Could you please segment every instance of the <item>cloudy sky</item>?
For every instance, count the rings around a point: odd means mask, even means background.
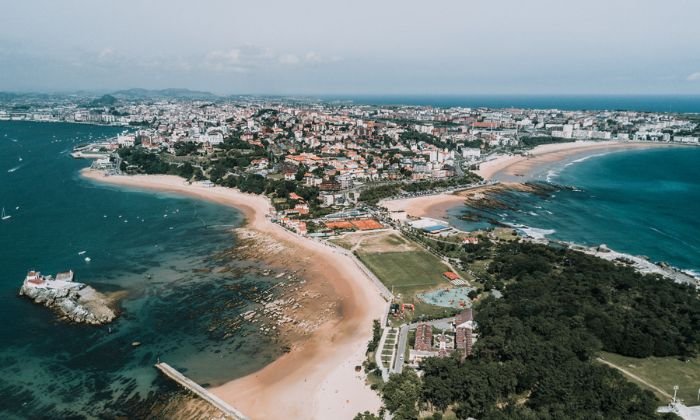
[[[135,87],[154,88],[183,87],[225,94],[487,94],[580,93],[589,94],[700,93],[700,1],[694,0],[421,0],[359,0],[347,1],[317,0],[195,0],[0,0],[0,90],[25,91],[108,90]]]

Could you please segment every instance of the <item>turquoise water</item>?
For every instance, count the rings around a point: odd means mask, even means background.
[[[78,171],[90,162],[72,160],[67,153],[77,144],[118,133],[116,128],[83,125],[0,122],[0,205],[13,217],[0,223],[0,418],[9,418],[134,416],[155,392],[169,387],[152,366],[159,357],[175,366],[200,383],[214,385],[257,369],[277,357],[280,349],[267,339],[256,334],[253,326],[231,327],[231,320],[254,306],[255,291],[274,282],[274,273],[263,275],[263,268],[252,262],[223,260],[215,255],[235,245],[231,227],[241,224],[242,216],[230,208],[180,197],[101,186],[79,178]],[[48,274],[72,268],[78,279],[104,292],[123,291],[128,295],[120,302],[124,313],[110,327],[81,326],[58,321],[51,311],[16,295],[27,270],[34,268]],[[132,348],[134,340],[143,344]]]
[[[543,170],[538,176],[539,180],[572,187],[556,191],[544,198],[535,197],[522,194],[512,194],[506,199],[519,204],[517,209],[493,211],[487,216],[501,222],[530,227],[529,232],[557,239],[591,245],[606,244],[615,250],[649,257],[653,261],[664,261],[682,269],[700,272],[700,148],[667,148],[617,152],[574,159]],[[456,218],[463,211],[463,207],[451,210],[451,221],[462,228],[471,224]]]

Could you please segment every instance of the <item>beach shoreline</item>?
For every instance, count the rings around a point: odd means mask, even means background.
[[[546,144],[538,146],[529,151],[527,155],[502,155],[481,164],[476,173],[486,180],[493,181],[504,181],[519,182],[532,180],[532,175],[541,167],[564,161],[577,157],[589,156],[593,154],[668,147],[681,147],[683,145],[657,142],[587,141],[578,141],[573,142]]]
[[[602,141],[580,141],[572,142],[540,145],[531,150],[528,155],[502,155],[481,164],[479,170],[474,171],[486,181],[505,183],[521,183],[535,180],[536,176],[540,174],[543,169],[575,159],[601,154],[654,148],[675,147],[683,147],[683,145],[663,143],[640,142]],[[407,215],[415,217],[428,217],[446,221],[450,210],[465,203],[464,194],[477,192],[482,188],[488,188],[488,186],[478,186],[474,188],[455,192],[383,201],[379,204],[393,212],[405,211]]]
[[[176,176],[164,175],[105,176],[102,172],[86,169],[80,172],[82,177],[98,183],[142,190],[173,193],[213,202],[238,209],[245,215],[246,228],[273,238],[286,246],[298,256],[298,261],[313,261],[304,271],[314,280],[330,284],[338,302],[337,316],[294,345],[291,350],[257,372],[210,389],[213,393],[251,418],[327,418],[331,415],[342,418],[351,418],[357,413],[367,410],[375,412],[381,407],[380,397],[365,384],[364,373],[355,371],[355,366],[361,365],[365,358],[366,346],[372,335],[372,320],[381,318],[387,306],[375,286],[351,259],[325,244],[297,235],[272,222],[267,216],[272,208],[265,197],[222,187],[209,187],[195,183],[191,184]]]

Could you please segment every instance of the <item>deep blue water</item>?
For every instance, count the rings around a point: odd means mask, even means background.
[[[256,288],[274,282],[273,274],[263,275],[257,263],[216,259],[215,254],[236,244],[230,228],[241,223],[241,215],[231,209],[200,201],[161,194],[123,190],[97,185],[79,177],[78,171],[90,162],[74,160],[67,154],[75,144],[116,134],[115,128],[82,125],[17,122],[0,122],[0,204],[12,217],[0,224],[0,418],[69,417],[73,415],[104,418],[120,414],[131,417],[124,401],[139,402],[162,385],[153,366],[159,356],[202,384],[216,384],[254,371],[278,356],[279,348],[255,333],[253,326],[231,327],[231,322],[255,304],[250,300]],[[49,310],[16,295],[28,269],[36,269],[48,274],[73,268],[79,281],[87,282],[102,292],[125,291],[121,306],[124,313],[110,328],[75,325],[61,321]],[[221,272],[202,270],[224,267],[232,269]],[[132,348],[134,340],[143,344]]]
[[[700,113],[700,95],[327,95],[320,98],[327,101],[350,101],[358,104],[381,105],[415,105],[441,107],[473,107],[506,108],[512,107],[534,109],[589,110],[623,110],[657,112],[694,113]]]
[[[562,189],[544,198],[521,194],[510,195],[509,200],[517,203],[517,210],[496,210],[488,215],[501,222],[530,227],[529,233],[544,234],[551,238],[591,245],[606,244],[615,250],[649,257],[652,261],[664,261],[682,269],[700,271],[700,148],[682,148],[654,149],[619,152],[576,158],[544,169],[536,176],[539,180],[574,187],[574,190]],[[464,207],[451,209],[451,221],[463,228],[474,227],[473,223],[460,220],[456,217],[464,211]]]

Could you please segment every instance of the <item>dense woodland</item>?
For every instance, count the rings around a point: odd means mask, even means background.
[[[531,148],[538,146],[538,145],[556,143],[571,142],[573,139],[567,139],[558,137],[546,136],[528,136],[520,138],[520,142],[524,147]]]
[[[429,358],[421,367],[425,374],[420,380],[412,370],[392,376],[382,392],[386,408],[392,412],[395,419],[417,419],[419,409],[435,409],[437,418],[449,406],[459,418],[502,419],[630,419],[660,418],[654,411],[660,404],[651,392],[643,390],[623,377],[619,372],[595,362],[597,352],[604,350],[637,357],[658,356],[675,356],[686,358],[697,354],[700,326],[700,303],[695,290],[652,275],[641,275],[630,269],[580,252],[524,242],[494,244],[494,257],[489,267],[491,274],[502,282],[503,299],[486,298],[478,306],[476,312],[479,337],[472,356],[463,362],[456,358]]]

